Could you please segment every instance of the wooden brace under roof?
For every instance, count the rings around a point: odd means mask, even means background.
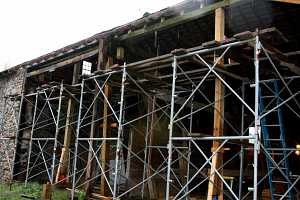
[[[148,68],[152,66],[158,67],[167,67],[170,63],[174,54],[170,53],[161,56],[155,57],[140,61],[128,64],[127,66],[128,68],[137,72]],[[66,60],[63,60],[59,62],[44,68],[38,69],[34,71],[27,73],[27,77],[34,76],[39,74],[44,73],[50,70],[54,70],[61,67],[89,58],[98,54],[98,49],[97,47],[88,51],[70,58]],[[268,43],[268,38],[271,34],[273,38],[277,37],[286,42],[285,38],[277,29],[273,28],[269,28],[260,31],[260,38],[264,41],[265,38]],[[253,33],[248,31],[239,34],[235,34],[234,38],[224,40],[220,44],[241,40],[248,39],[254,37]],[[196,50],[208,48],[207,44],[213,42],[207,42],[199,46],[189,49],[185,49],[186,52],[190,52]],[[287,56],[284,56],[285,59],[279,59],[287,63],[292,64],[294,63],[289,62]],[[272,45],[268,45],[267,49],[272,50]],[[117,69],[120,67],[116,66],[111,68],[113,70]],[[278,55],[275,52],[274,56]],[[294,67],[298,68],[297,66]]]
[[[300,0],[271,0],[275,2],[289,3],[296,4],[300,4]]]

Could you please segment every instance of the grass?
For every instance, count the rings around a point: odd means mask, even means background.
[[[10,185],[8,184],[0,183],[0,200],[25,200],[25,198],[21,196],[23,195],[27,195],[26,196],[35,198],[36,199],[41,199],[42,187],[43,186],[37,183],[28,183],[27,187],[25,187],[24,183],[14,183]],[[52,200],[64,200],[68,199],[68,196],[69,192],[65,190],[57,189],[56,188],[52,194]],[[80,192],[78,195],[78,199],[80,200],[84,200],[85,196],[84,192]]]
[[[0,184],[0,200],[24,200],[24,198],[20,196],[23,195],[25,195],[37,198],[41,196],[42,186],[36,183],[30,183],[26,188],[24,184],[18,183],[14,183],[10,185],[8,184]]]

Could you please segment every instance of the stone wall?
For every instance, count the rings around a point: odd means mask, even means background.
[[[0,182],[7,181],[11,180],[11,172],[14,154],[15,146],[15,138],[17,125],[18,115],[20,104],[20,95],[22,91],[23,86],[24,74],[24,69],[20,68],[15,68],[8,71],[0,72],[0,139],[0,157]]]

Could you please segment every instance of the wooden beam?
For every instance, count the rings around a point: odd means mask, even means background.
[[[289,57],[292,56],[300,55],[300,51],[294,51],[290,52],[284,53],[284,55]]]
[[[216,9],[222,7],[228,6],[234,3],[241,1],[242,0],[223,0],[223,1],[212,4],[188,13],[183,15],[164,20],[160,23],[159,23],[136,30],[130,32],[126,34],[119,37],[120,40],[124,40],[142,36],[143,35],[149,33],[151,33],[158,30],[163,30],[194,20],[206,15],[212,12]]]
[[[94,163],[94,159],[91,159],[94,157],[93,152],[93,145],[94,141],[92,140],[90,141],[91,145],[92,146],[89,146],[88,160],[87,164],[87,168],[85,178],[87,182],[85,186],[85,190],[87,194],[89,193],[90,185],[90,181],[87,181],[91,179],[93,175],[92,174]],[[90,132],[90,138],[94,138],[95,134],[96,131],[100,129],[98,128],[97,127],[97,123],[93,122],[97,119],[97,116],[100,116],[99,109],[98,101],[97,101],[93,104],[92,119],[91,127]],[[101,39],[97,42],[99,42],[98,54],[97,69],[98,70],[102,69],[104,64],[104,58],[106,55],[106,46],[104,45],[104,41],[105,40]],[[99,89],[95,84],[95,94],[98,94],[99,90]]]
[[[298,0],[273,0],[271,1],[278,2],[287,3],[296,4],[300,4],[300,1]]]
[[[103,138],[110,137],[110,130],[108,114],[109,114],[109,110],[108,103],[104,101],[103,104],[103,119],[102,136]],[[104,171],[106,171],[107,167],[109,164],[109,154],[110,146],[108,142],[108,141],[105,140],[103,145],[101,149],[100,161],[102,166],[101,166]],[[105,196],[107,192],[108,187],[104,176],[101,176],[100,187],[100,194]],[[109,101],[111,98],[111,88],[107,83],[104,87],[104,93]],[[106,69],[113,65],[113,59],[112,57],[108,57],[106,67]],[[108,173],[106,173],[106,176],[110,174]]]
[[[148,97],[147,102],[147,107],[148,113],[152,113],[151,115],[147,117],[148,129],[147,131],[149,135],[149,138],[146,138],[147,140],[149,139],[148,146],[152,146],[153,145],[154,133],[154,126],[156,115],[155,111],[154,113],[155,108],[156,100],[155,96],[150,96],[152,97]],[[154,180],[150,178],[147,182],[149,197],[151,199],[157,199],[157,191],[156,186]],[[144,147],[147,148],[148,148],[148,153],[147,162],[148,164],[146,174],[147,174],[147,178],[152,176],[153,174],[153,173],[149,166],[153,165],[152,164],[152,148]]]
[[[44,68],[38,69],[34,71],[30,72],[27,73],[26,76],[27,77],[38,75],[44,73],[48,71],[51,71],[64,66],[79,62],[80,61],[90,57],[94,56],[98,54],[98,48],[97,48],[89,51],[76,56],[62,61]]]
[[[224,97],[224,87],[221,81],[217,77],[215,80],[215,98],[214,123],[213,136],[223,136],[224,121],[222,117],[224,114],[224,100],[220,100]],[[211,200],[217,196],[219,200],[223,200],[223,184],[222,182],[216,173],[214,169],[218,169],[222,165],[223,157],[223,153],[216,153],[212,160],[210,179],[208,186],[208,195],[207,200]],[[223,8],[219,8],[215,10],[215,41],[221,41],[224,39],[225,25],[225,12]],[[212,152],[220,146],[220,141],[213,141]],[[224,64],[223,60],[218,64]]]
[[[61,179],[66,178],[66,182],[68,182],[67,175],[68,177],[69,159],[69,152],[70,152],[69,148],[71,140],[72,134],[72,125],[69,125],[73,122],[73,118],[75,107],[75,101],[71,96],[68,100],[68,105],[66,117],[66,124],[64,136],[64,145],[62,149],[60,160],[57,172],[55,181],[57,182]],[[75,63],[77,64],[74,64],[73,74],[72,83],[73,85],[78,83],[79,76],[80,72],[80,63]]]
[[[114,122],[115,123],[110,123],[108,126],[111,128],[117,128],[118,127],[118,123]],[[102,124],[100,124],[100,128],[103,128],[104,125]],[[107,125],[106,124],[106,126],[107,126]]]
[[[264,47],[265,47],[267,52],[269,53],[272,58],[278,61],[281,66],[286,67],[292,72],[298,75],[300,75],[300,67],[291,62],[291,58],[290,60],[289,57],[276,48],[271,45],[270,45],[267,43],[263,42]]]
[[[43,184],[42,191],[41,199],[44,200],[51,200],[52,192],[52,185],[49,183],[45,184]]]
[[[295,64],[283,61],[280,61],[280,65],[286,67],[291,71],[298,75],[300,75],[300,67],[296,66]]]

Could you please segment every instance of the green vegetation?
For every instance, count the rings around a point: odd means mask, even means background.
[[[37,183],[29,183],[26,188],[24,184],[25,183],[14,183],[10,185],[6,184],[2,183],[4,184],[0,184],[0,200],[24,200],[29,198],[27,198],[21,197],[24,195],[28,197],[31,197],[35,199],[40,199],[41,197],[42,189],[42,185],[41,185]],[[52,195],[52,200],[64,200],[68,199],[68,191],[59,189],[55,189]],[[78,199],[80,200],[84,200],[85,196],[84,192],[80,192],[78,195]]]
[[[23,195],[25,195],[36,198],[41,196],[42,186],[36,183],[30,183],[26,188],[25,185],[22,183],[14,183],[10,185],[8,184],[0,184],[0,200],[24,200],[24,198],[20,196]]]

